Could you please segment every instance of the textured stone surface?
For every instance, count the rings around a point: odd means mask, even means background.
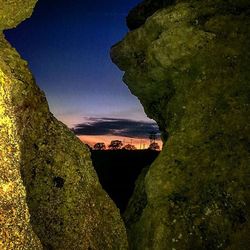
[[[30,216],[26,202],[26,191],[21,176],[20,170],[21,152],[20,148],[22,139],[17,126],[17,120],[15,115],[15,111],[12,104],[13,100],[11,92],[14,88],[16,81],[13,83],[13,75],[10,67],[8,61],[6,54],[9,52],[9,48],[6,48],[6,43],[1,32],[1,30],[17,24],[30,15],[36,1],[5,1],[1,0],[0,3],[0,250],[19,250],[42,249],[42,246],[32,229],[30,222]],[[21,5],[22,3],[27,8],[25,11],[19,10]]]
[[[250,114],[249,109],[250,89],[250,33],[249,0],[235,1],[209,0],[211,1],[177,1],[175,5],[159,10],[147,20],[145,24],[129,33],[123,40],[112,48],[111,55],[113,60],[125,73],[124,80],[133,94],[139,98],[148,116],[156,120],[160,127],[165,144],[161,154],[149,169],[145,179],[146,204],[139,211],[139,217],[135,208],[126,213],[130,245],[132,249],[248,249],[250,242],[249,234],[250,164],[249,158]],[[142,183],[141,188],[142,195],[144,187]],[[134,199],[139,200],[136,194]]]
[[[36,84],[32,75],[29,70],[26,62],[20,58],[19,54],[11,47],[2,34],[0,34],[0,249],[7,250],[25,249],[29,250],[42,249],[54,250],[71,249],[127,249],[127,241],[125,229],[118,210],[107,194],[103,190],[91,163],[89,150],[67,127],[55,119],[49,110],[45,96]],[[35,1],[4,1],[0,0],[0,29],[13,27],[30,14]],[[43,246],[39,243],[39,239]]]
[[[15,115],[15,111],[12,107],[12,98],[10,94],[11,84],[13,89],[14,83],[11,78],[12,73],[10,69],[3,61],[3,36],[0,34],[0,249],[6,250],[27,249],[42,249],[39,241],[32,231],[28,209],[26,202],[26,194],[21,177],[20,168],[20,163],[22,155],[20,150],[22,138],[18,132],[18,128],[16,125],[17,121]]]
[[[29,17],[32,13],[37,0],[0,0],[0,30],[8,29],[11,28],[15,27],[22,21]]]

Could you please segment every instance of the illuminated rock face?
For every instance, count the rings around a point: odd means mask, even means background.
[[[20,22],[31,16],[34,7],[37,1],[38,0],[1,0],[0,3],[0,30],[8,29],[16,27]]]
[[[30,217],[26,200],[26,193],[21,176],[21,161],[22,155],[21,150],[22,138],[19,132],[17,112],[21,115],[15,108],[15,101],[17,86],[22,80],[19,76],[17,67],[14,73],[16,61],[12,60],[9,56],[13,54],[12,50],[3,37],[2,30],[16,25],[22,20],[28,17],[31,13],[36,1],[9,1],[0,0],[0,249],[5,250],[38,249],[42,249],[42,246],[32,229],[30,222]],[[22,2],[27,7],[25,12],[19,11],[17,14],[17,9]]]
[[[3,41],[3,36],[0,34],[0,249],[6,250],[25,249],[42,249],[38,239],[33,232],[30,223],[30,217],[26,201],[26,194],[21,177],[20,169],[21,153],[20,149],[21,145],[21,138],[19,132],[18,134],[17,120],[15,116],[15,111],[12,107],[12,98],[9,91],[13,90],[15,81],[13,81],[11,70],[2,59],[3,53],[2,49]]]
[[[249,233],[250,165],[249,158],[250,114],[249,110],[250,90],[250,16],[250,1],[229,1],[211,0],[209,1],[179,1],[175,4],[159,10],[147,20],[144,25],[132,31],[119,43],[112,48],[111,55],[112,59],[125,73],[124,80],[133,94],[139,98],[148,116],[156,120],[161,129],[165,144],[162,152],[150,168],[143,180],[144,184],[138,184],[135,194],[125,215],[131,249],[244,249],[248,249],[250,242]]]
[[[1,32],[0,39],[0,183],[0,249],[7,250],[25,249],[29,250],[38,249],[52,249],[56,250],[65,249],[127,249],[127,242],[125,230],[119,211],[100,185],[90,159],[90,154],[86,146],[64,125],[55,119],[49,110],[45,96],[36,84],[27,66],[27,62],[21,59],[19,55],[9,44]],[[35,1],[6,1],[0,0],[0,29],[13,27],[30,14]]]

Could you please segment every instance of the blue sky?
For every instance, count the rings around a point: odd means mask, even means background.
[[[81,122],[82,117],[101,116],[131,118],[142,120],[147,119],[136,97],[131,95],[125,84],[122,83],[122,74],[111,61],[109,57],[109,50],[112,45],[122,39],[125,35],[127,31],[125,20],[128,11],[138,3],[138,0],[115,1],[79,0],[70,1],[62,0],[39,0],[33,15],[31,19],[25,21],[16,29],[5,32],[8,39],[17,49],[22,56],[28,61],[31,69],[35,76],[39,86],[45,91],[48,100],[52,111],[58,118],[70,125]]]
[[[39,0],[32,17],[24,22],[15,29],[11,30],[5,32],[7,38],[29,64],[38,84],[46,94],[51,110],[57,118],[65,123],[70,127],[83,123],[92,117],[128,119],[146,121],[150,121],[143,112],[143,109],[137,98],[131,94],[127,87],[122,81],[122,77],[123,73],[112,63],[109,55],[110,47],[122,39],[128,31],[126,24],[126,16],[131,8],[137,5],[141,0],[109,0],[105,1],[97,0],[76,0],[72,1],[64,0]]]

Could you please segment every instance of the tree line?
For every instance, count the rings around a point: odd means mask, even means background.
[[[100,142],[96,143],[93,148],[93,150],[126,150],[137,150],[136,146],[129,144],[123,145],[122,141],[118,140],[113,140],[108,146],[107,148],[105,144],[106,143]],[[150,150],[160,150],[160,147],[158,143],[154,142],[150,144],[148,148]]]

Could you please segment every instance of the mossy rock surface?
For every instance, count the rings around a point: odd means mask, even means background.
[[[250,148],[250,114],[249,110],[250,90],[250,16],[249,1],[228,1],[178,1],[170,6],[157,10],[138,28],[128,33],[124,40],[114,46],[111,51],[112,60],[125,72],[124,80],[133,94],[139,98],[148,116],[156,120],[161,130],[164,143],[163,151],[150,168],[144,180],[147,204],[139,217],[134,214],[135,208],[126,212],[126,219],[130,222],[128,232],[131,249],[230,249],[248,249],[250,242],[249,234],[250,168],[249,152]]]
[[[21,175],[21,167],[20,163],[22,155],[20,148],[22,143],[22,139],[19,133],[18,128],[16,125],[17,121],[15,115],[15,111],[11,105],[12,99],[9,92],[12,79],[12,74],[10,69],[2,62],[5,57],[5,51],[2,51],[3,37],[0,33],[0,250],[16,250],[43,249],[38,239],[32,230],[32,227],[30,223],[30,216],[26,200],[26,192]]]
[[[15,82],[13,80],[14,77],[10,68],[11,61],[8,62],[7,56],[10,51],[10,47],[6,47],[6,42],[3,37],[2,30],[14,26],[31,15],[34,6],[36,2],[32,0],[20,1],[14,1],[0,0],[0,250],[31,250],[29,249],[39,250],[43,248],[38,238],[31,227],[29,210],[26,201],[27,197],[26,192],[21,175],[21,166],[20,162],[22,157],[21,150],[22,139],[17,126],[17,121],[12,98],[11,89],[14,89]]]
[[[19,23],[31,16],[34,7],[37,2],[37,0],[0,0],[0,31],[5,30],[3,29],[8,29],[16,27]]]
[[[38,249],[55,250],[73,249],[80,250],[91,249],[95,250],[104,249],[127,249],[127,240],[126,231],[118,209],[102,188],[92,165],[88,148],[63,124],[54,118],[49,109],[44,93],[40,90],[28,68],[27,64],[9,44],[1,32],[0,37],[0,182],[0,249],[7,250],[34,250]],[[0,1],[0,30],[13,27],[26,17],[30,16],[35,1]]]

